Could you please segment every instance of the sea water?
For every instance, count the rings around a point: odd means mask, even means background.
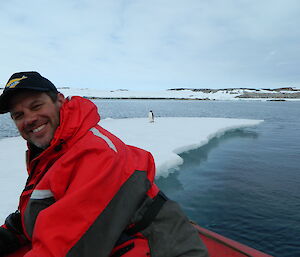
[[[169,176],[165,178],[161,177],[156,181],[160,188],[172,199],[178,201],[189,217],[200,225],[235,240],[275,256],[282,257],[295,257],[300,256],[300,153],[300,102],[225,101],[191,101],[169,100],[95,100],[102,118],[119,118],[146,117],[151,109],[156,117],[218,117],[233,118],[262,119],[266,121],[256,127],[252,127],[230,131],[220,138],[213,139],[206,145],[198,149],[181,154],[185,162],[177,169],[171,170]],[[0,115],[0,138],[18,135],[8,115]]]

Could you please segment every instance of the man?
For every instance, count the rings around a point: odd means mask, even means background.
[[[178,256],[207,256],[206,250],[196,232],[175,202],[169,200],[162,194],[154,183],[155,169],[153,158],[149,152],[125,144],[119,139],[98,125],[100,118],[95,105],[90,101],[81,97],[65,98],[50,81],[36,72],[20,72],[12,75],[0,97],[0,113],[9,112],[21,135],[27,142],[27,168],[29,176],[20,198],[18,211],[10,215],[0,229],[0,257],[16,251],[19,247],[27,245],[28,250],[24,257],[63,257],[122,256],[126,257],[153,256],[159,257]]]

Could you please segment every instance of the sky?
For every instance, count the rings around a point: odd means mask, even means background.
[[[298,70],[300,63],[300,1],[295,0],[117,0],[12,0],[0,2],[0,27],[1,35],[0,46],[1,52],[0,87],[4,87],[11,74],[20,71],[36,70],[49,79],[58,87],[91,88],[106,90],[126,89],[131,90],[163,90],[171,88],[225,88],[242,87],[257,88],[300,87],[300,74]]]

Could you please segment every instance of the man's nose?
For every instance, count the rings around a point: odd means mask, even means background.
[[[25,126],[29,126],[35,123],[37,119],[37,117],[36,113],[30,111],[25,114],[24,124]]]

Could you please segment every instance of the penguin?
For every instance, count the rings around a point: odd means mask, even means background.
[[[151,109],[148,114],[149,122],[152,123],[154,122],[154,115]]]

